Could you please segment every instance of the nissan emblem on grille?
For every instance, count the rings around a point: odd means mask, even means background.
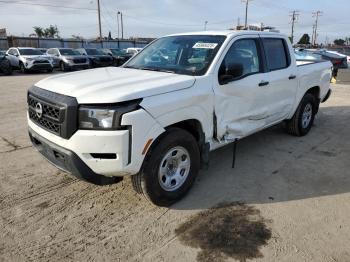
[[[43,109],[41,104],[39,101],[37,104],[36,102],[35,110],[36,114],[39,119],[41,118],[43,113]]]

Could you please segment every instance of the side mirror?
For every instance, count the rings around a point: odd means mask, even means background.
[[[243,76],[243,70],[244,72],[243,64],[235,63],[234,64],[230,64],[226,66],[222,69],[220,70],[221,72],[219,76],[219,80],[220,84],[226,84],[234,80],[239,78],[239,77]]]

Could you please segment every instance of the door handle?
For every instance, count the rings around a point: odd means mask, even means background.
[[[292,80],[296,78],[296,75],[291,75],[290,77],[289,75],[289,80]]]
[[[263,81],[259,83],[259,85],[260,87],[269,85],[269,82],[267,81]]]

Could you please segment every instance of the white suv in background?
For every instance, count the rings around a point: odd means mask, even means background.
[[[42,54],[40,50],[33,48],[23,48],[20,47],[16,48],[11,48],[7,51],[8,59],[12,67],[20,69],[22,73],[26,73],[28,71],[43,71],[52,72],[53,70],[52,59],[47,56]]]

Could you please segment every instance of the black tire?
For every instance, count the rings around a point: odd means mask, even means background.
[[[21,73],[25,73],[24,74],[28,72],[23,63],[21,61],[19,65],[19,66]]]
[[[194,137],[188,132],[182,129],[176,128],[172,128],[160,137],[150,149],[146,156],[141,170],[138,174],[131,177],[133,186],[136,192],[143,194],[149,201],[158,206],[168,206],[183,198],[192,186],[198,173],[200,165],[200,154],[198,145]],[[176,148],[183,148],[188,151],[190,163],[186,178],[185,177],[180,187],[175,190],[169,191],[162,188],[159,176],[160,166],[163,162],[163,166],[168,165],[168,160],[162,160],[172,150],[176,150]],[[182,173],[183,169],[179,172]]]
[[[318,107],[317,100],[313,94],[307,93],[302,99],[292,119],[286,121],[286,128],[288,133],[295,136],[306,136],[312,127],[314,120]],[[303,119],[303,115],[306,109],[307,112],[310,107],[311,106],[312,111],[309,119],[304,122]],[[307,125],[305,124],[308,123]]]
[[[65,66],[64,62],[60,62],[60,69],[62,72],[66,72],[67,70],[66,66]]]

